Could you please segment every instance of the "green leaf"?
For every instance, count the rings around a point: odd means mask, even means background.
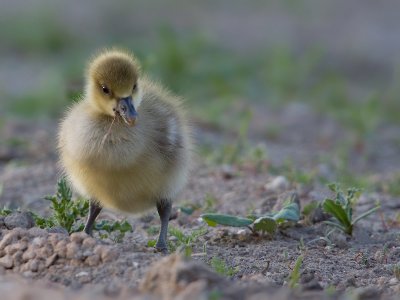
[[[181,206],[180,208],[179,206],[179,210],[188,215],[191,215],[194,211],[195,209],[191,207],[185,207]]]
[[[360,220],[366,217],[371,214],[380,209],[380,205],[377,206],[364,213],[359,216],[354,220],[352,222],[353,225],[359,221]]]
[[[308,216],[318,207],[319,203],[318,201],[313,201],[309,203],[303,207],[303,211],[302,212],[304,216]]]
[[[261,217],[256,220],[255,220],[253,224],[256,231],[261,231],[265,232],[265,231],[271,234],[275,233],[277,227],[277,223],[276,222],[273,218],[267,217]]]
[[[328,187],[331,191],[336,193],[338,189],[339,188],[337,183],[330,183],[329,182]]]
[[[300,269],[302,265],[304,257],[303,255],[300,255],[297,259],[295,263],[295,265],[292,271],[289,276],[289,287],[293,289],[294,288],[296,287],[300,278]]]
[[[218,214],[210,213],[208,214],[202,214],[201,216],[205,222],[206,221],[210,226],[216,226],[216,224],[225,225],[225,226],[242,227],[246,227],[253,223],[251,219],[233,216],[232,215]]]
[[[279,212],[275,214],[272,218],[279,223],[280,223],[284,221],[293,221],[297,222],[300,218],[300,212],[299,205],[294,202],[289,204],[282,208]]]
[[[346,232],[350,229],[347,228],[344,228],[343,226],[338,223],[330,221],[324,221],[323,223],[327,224],[331,226],[337,227],[338,228],[344,232]]]
[[[341,205],[331,199],[325,199],[323,203],[323,207],[325,211],[326,212],[330,214],[337,219],[344,228],[346,228],[346,233],[351,226],[352,226],[350,221],[345,211]]]

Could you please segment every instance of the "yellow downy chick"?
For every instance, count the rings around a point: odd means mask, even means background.
[[[84,231],[90,235],[95,219],[103,207],[130,213],[137,213],[156,206],[161,220],[161,228],[156,247],[159,251],[167,252],[166,237],[172,201],[184,186],[188,175],[191,147],[188,123],[180,100],[158,85],[141,76],[139,63],[133,55],[119,50],[110,50],[102,52],[91,61],[87,70],[85,94],[82,99],[69,110],[60,127],[58,140],[61,164],[68,179],[79,194],[90,199],[90,212]]]

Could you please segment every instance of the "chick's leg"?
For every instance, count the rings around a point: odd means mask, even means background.
[[[89,215],[85,226],[83,231],[89,235],[92,235],[92,229],[96,218],[101,211],[102,209],[102,207],[94,201],[91,200],[90,203],[89,211]]]
[[[157,203],[157,210],[160,217],[161,225],[158,240],[156,244],[156,249],[166,254],[168,251],[166,242],[167,236],[169,219],[171,212],[172,205],[170,200],[163,199],[158,202]]]

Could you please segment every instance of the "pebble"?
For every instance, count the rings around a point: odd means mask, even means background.
[[[86,233],[82,232],[76,232],[71,234],[70,239],[71,241],[77,244],[82,244],[83,240],[87,238],[89,236]]]
[[[31,260],[29,263],[29,267],[30,271],[35,272],[37,272],[39,269],[39,260],[35,258],[36,259]]]
[[[91,248],[95,247],[96,243],[96,240],[94,238],[90,237],[86,237],[83,241],[82,243],[83,247],[87,248]]]
[[[74,276],[79,277],[87,276],[90,274],[87,272],[83,271],[78,273]]]
[[[2,239],[0,243],[0,249],[3,249],[10,244],[13,240],[17,238],[17,234],[13,231],[9,232],[2,238]]]
[[[54,253],[54,254],[47,258],[45,263],[45,267],[47,268],[54,264],[54,263],[57,259],[58,256],[57,253]]]
[[[341,232],[337,231],[333,233],[332,233],[330,237],[330,239],[337,247],[341,249],[345,249],[348,248],[347,236]]]
[[[5,226],[9,229],[20,228],[28,228],[26,229],[33,227],[35,224],[32,214],[28,212],[17,212],[9,215],[5,217],[4,222]]]
[[[101,253],[101,258],[102,262],[110,262],[118,258],[118,252],[114,249],[110,247],[104,247]]]
[[[66,245],[66,258],[68,259],[79,258],[81,252],[78,246],[78,244],[74,243],[70,243]]]
[[[48,234],[46,230],[38,227],[33,227],[28,230],[29,235],[33,237],[46,237]]]
[[[100,256],[98,254],[94,254],[86,258],[85,263],[90,266],[93,267],[93,266],[97,266],[100,262]]]
[[[9,255],[5,255],[4,257],[0,258],[0,266],[2,266],[7,269],[11,269],[13,266],[13,260],[11,256]]]

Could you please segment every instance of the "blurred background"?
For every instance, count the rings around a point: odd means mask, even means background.
[[[101,47],[119,46],[132,50],[142,62],[144,71],[167,86],[175,93],[184,96],[195,126],[199,164],[209,166],[238,166],[284,175],[297,184],[336,181],[373,190],[383,190],[400,196],[400,32],[400,1],[390,0],[382,2],[361,0],[309,1],[303,0],[257,1],[162,1],[158,0],[136,1],[59,1],[41,0],[29,1],[16,0],[0,2],[0,183],[3,187],[3,204],[12,196],[22,201],[30,195],[18,191],[24,188],[32,193],[44,194],[52,191],[55,183],[56,141],[57,124],[67,107],[83,93],[85,62]]]

